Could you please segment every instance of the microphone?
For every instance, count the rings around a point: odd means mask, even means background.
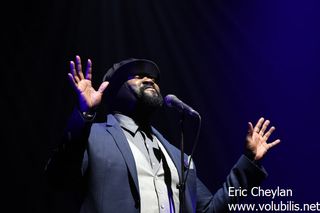
[[[199,113],[183,102],[174,95],[172,94],[166,95],[164,99],[166,106],[170,107],[175,108],[179,111],[181,112],[185,112],[190,115],[192,116],[196,116],[200,117]]]

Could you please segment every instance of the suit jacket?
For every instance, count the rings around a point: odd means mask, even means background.
[[[106,123],[92,123],[84,121],[78,113],[74,113],[75,116],[71,119],[73,124],[68,128],[66,142],[63,149],[58,151],[60,158],[52,158],[48,167],[53,181],[61,183],[65,185],[77,183],[85,184],[86,187],[80,213],[100,213],[115,212],[138,213],[140,208],[139,185],[135,162],[130,147],[122,130],[119,124],[113,115],[109,114]],[[243,155],[239,160],[232,169],[225,182],[221,188],[213,195],[197,177],[195,167],[189,171],[185,189],[185,212],[227,212],[227,204],[238,202],[238,198],[228,196],[228,186],[247,188],[258,185],[267,175],[264,169],[256,165]],[[180,151],[174,146],[169,143],[156,129],[152,128],[153,133],[163,145],[172,159],[178,171],[180,179],[182,175],[180,169]],[[187,155],[185,155],[185,162],[187,162]]]

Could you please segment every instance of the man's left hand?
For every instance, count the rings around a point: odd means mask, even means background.
[[[270,123],[270,121],[263,118],[260,118],[254,128],[251,122],[248,123],[248,133],[246,139],[246,152],[251,159],[257,161],[261,160],[265,155],[269,149],[275,146],[280,143],[280,140],[278,139],[272,142],[268,143],[268,139],[275,129],[273,125],[267,132],[267,129]]]

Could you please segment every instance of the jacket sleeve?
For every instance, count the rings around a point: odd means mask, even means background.
[[[213,195],[211,193],[201,181],[197,178],[197,212],[210,212],[219,213],[228,212],[228,204],[233,203],[237,203],[239,200],[239,198],[235,196],[229,196],[229,189],[230,187],[246,189],[249,191],[252,187],[260,185],[263,180],[268,176],[264,168],[259,166],[251,161],[243,154],[235,165],[231,170],[225,181],[220,189]]]
[[[81,182],[83,178],[84,172],[82,168],[84,156],[86,148],[88,138],[93,119],[87,120],[76,108],[73,112],[69,119],[68,123],[62,138],[62,142],[58,146],[58,147],[51,151],[50,157],[46,165],[45,170],[45,174],[49,185],[54,187],[63,188],[78,187]]]

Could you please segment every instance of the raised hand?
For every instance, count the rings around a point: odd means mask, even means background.
[[[280,143],[280,140],[278,139],[272,142],[268,143],[268,139],[275,129],[274,125],[267,131],[266,131],[270,123],[270,121],[263,118],[260,118],[254,128],[251,122],[248,123],[248,133],[246,139],[246,150],[249,155],[252,159],[257,161],[263,158],[269,149]]]
[[[79,103],[79,107],[80,111],[84,112],[88,112],[96,107],[101,103],[103,92],[107,87],[109,83],[108,82],[104,82],[102,83],[97,91],[93,88],[91,80],[92,78],[92,63],[90,59],[88,59],[86,69],[85,75],[83,74],[82,69],[81,58],[78,56],[76,56],[75,61],[70,61],[70,71],[68,74],[69,79],[74,88],[78,95]]]

